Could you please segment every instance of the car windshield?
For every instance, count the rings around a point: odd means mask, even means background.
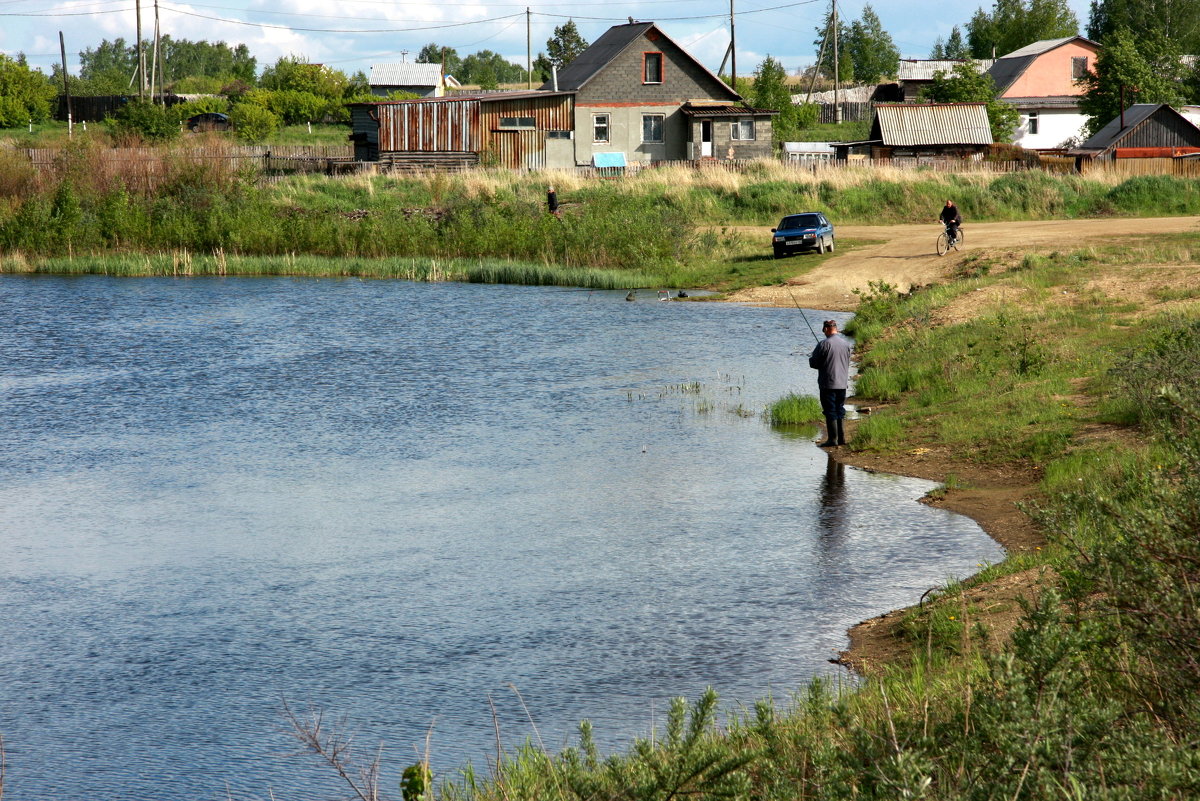
[[[778,227],[782,229],[811,228],[819,227],[821,223],[818,215],[814,214],[802,214],[785,217]]]

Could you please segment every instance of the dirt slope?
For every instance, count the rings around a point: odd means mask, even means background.
[[[1087,243],[1132,234],[1200,231],[1200,217],[1169,217],[1165,218],[1124,218],[965,224],[962,251],[942,257],[936,256],[935,245],[941,226],[936,223],[890,226],[838,226],[837,233],[840,239],[882,240],[882,244],[867,246],[827,260],[819,269],[792,279],[784,286],[750,288],[731,295],[728,300],[766,306],[792,306],[797,303],[806,308],[852,311],[857,302],[853,289],[867,290],[870,281],[883,281],[903,291],[915,286],[938,282],[960,261],[962,253],[981,248],[1018,248],[1023,246],[1077,248]],[[798,272],[806,268],[804,254],[779,262],[786,271],[789,260]],[[769,228],[744,227],[740,229],[761,236],[761,241],[769,242]]]

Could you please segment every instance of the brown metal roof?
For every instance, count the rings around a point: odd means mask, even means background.
[[[754,108],[735,105],[684,105],[681,109],[682,114],[692,117],[743,117],[751,115],[772,115],[780,113],[779,110]]]
[[[942,104],[877,104],[870,137],[881,139],[886,147],[895,147],[934,145],[991,145],[993,141],[985,103],[946,103]]]

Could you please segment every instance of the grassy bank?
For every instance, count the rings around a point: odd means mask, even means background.
[[[1028,173],[999,175],[865,169],[811,172],[772,162],[755,163],[740,172],[676,167],[648,170],[617,181],[589,179],[572,172],[521,173],[494,171],[404,177],[298,177],[267,185],[258,184],[258,175],[229,169],[220,158],[197,163],[166,147],[132,167],[97,145],[81,139],[66,147],[53,170],[37,170],[18,159],[0,160],[0,254],[7,256],[0,269],[55,270],[79,258],[95,272],[116,271],[98,260],[112,256],[168,254],[222,255],[228,265],[246,257],[245,268],[280,269],[278,259],[322,257],[336,276],[338,259],[378,260],[378,275],[391,275],[390,260],[445,263],[466,260],[515,263],[527,278],[563,283],[563,271],[594,270],[631,273],[620,285],[719,286],[777,283],[795,271],[771,266],[764,236],[739,233],[732,226],[768,226],[797,209],[821,209],[838,223],[925,222],[949,195],[972,221],[1087,216],[1200,213],[1200,185],[1197,181],[1154,176],[1122,180]],[[545,213],[545,186],[554,183],[563,207],[561,218]],[[653,283],[639,284],[634,275],[654,276]]]
[[[435,777],[425,795],[455,801],[640,799],[1185,799],[1200,795],[1200,650],[1200,537],[1200,304],[1186,287],[1195,285],[1195,266],[1146,271],[1122,250],[1090,250],[991,260],[988,269],[907,297],[880,285],[863,301],[854,331],[864,348],[859,394],[888,400],[860,424],[852,446],[897,454],[929,447],[953,452],[959,463],[1027,471],[1039,479],[1040,499],[1029,507],[1048,539],[1048,546],[944,588],[933,600],[908,613],[898,634],[914,643],[909,660],[845,689],[819,681],[748,709],[722,710],[715,694],[674,702],[663,729],[614,756],[598,755],[585,722],[577,747],[551,754],[533,744],[506,756],[485,775],[468,767],[457,775]],[[1028,606],[1010,642],[992,640],[966,590],[1033,566],[1045,575],[1050,587]],[[777,407],[782,423],[793,408],[804,418],[803,400],[788,398]],[[1174,243],[1183,250],[1200,244],[1193,236]]]

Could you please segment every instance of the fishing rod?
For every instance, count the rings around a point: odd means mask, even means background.
[[[814,338],[819,344],[822,340],[817,336],[815,331],[812,327],[804,310],[799,304],[789,286],[787,288],[788,293],[797,309],[801,312],[802,316],[814,337]]]

